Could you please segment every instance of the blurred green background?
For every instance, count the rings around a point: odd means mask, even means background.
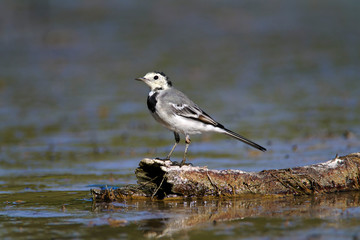
[[[20,206],[9,207],[8,199],[32,202],[41,193],[49,197],[49,205],[42,205],[46,214],[54,214],[52,199],[60,194],[66,202],[73,198],[66,192],[75,190],[77,213],[70,212],[64,220],[68,225],[69,219],[78,218],[77,224],[82,221],[81,216],[89,211],[88,191],[91,187],[135,183],[134,170],[143,157],[165,157],[173,143],[173,134],[153,121],[146,107],[147,87],[133,79],[152,71],[164,71],[171,79],[175,87],[183,91],[211,116],[229,128],[268,148],[267,153],[259,153],[232,139],[220,135],[212,134],[192,137],[193,142],[189,149],[189,161],[197,165],[206,165],[210,168],[223,169],[233,168],[250,171],[306,165],[327,160],[335,156],[359,151],[360,96],[360,4],[356,1],[130,1],[42,1],[6,1],[0,1],[0,182],[3,201],[0,214],[5,222],[16,220],[23,224],[36,206],[29,204],[30,213]],[[2,225],[1,235],[9,237],[18,225]],[[180,144],[174,155],[174,160],[181,160],[184,145]],[[16,219],[10,209],[16,209]],[[229,236],[238,236],[230,231]]]

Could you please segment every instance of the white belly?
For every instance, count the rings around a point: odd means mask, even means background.
[[[212,125],[203,123],[199,121],[188,118],[182,117],[177,115],[167,116],[161,116],[156,113],[152,113],[153,117],[160,123],[165,127],[173,131],[184,134],[185,135],[200,134],[204,132],[225,132],[221,129],[213,126]]]

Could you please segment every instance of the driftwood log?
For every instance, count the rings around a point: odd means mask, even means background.
[[[210,197],[241,197],[249,194],[270,195],[304,195],[350,191],[360,190],[360,153],[354,153],[340,157],[337,156],[333,159],[326,162],[307,166],[275,170],[266,170],[259,172],[246,172],[239,170],[210,170],[205,167],[185,166],[180,167],[172,165],[171,161],[165,161],[154,159],[142,159],[135,173],[139,184],[126,186],[120,188],[99,190],[100,189],[91,189],[94,201],[121,201],[131,199],[172,199],[188,197],[206,198]]]

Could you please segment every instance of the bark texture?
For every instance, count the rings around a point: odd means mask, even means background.
[[[266,170],[259,172],[246,172],[239,170],[210,170],[205,167],[183,166],[173,166],[170,161],[163,161],[155,159],[142,159],[138,167],[135,172],[138,180],[138,185],[128,186],[116,189],[96,190],[92,190],[94,200],[113,201],[119,201],[127,199],[150,198],[165,199],[169,199],[188,197],[237,197],[249,194],[272,195],[306,195],[322,193],[330,193],[344,191],[354,191],[360,189],[360,153],[355,153],[344,156],[335,158],[326,162],[302,167],[298,167],[274,170]]]

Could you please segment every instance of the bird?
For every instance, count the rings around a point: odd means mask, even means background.
[[[149,72],[142,77],[137,78],[134,80],[142,81],[151,88],[147,98],[147,106],[154,119],[169,130],[173,131],[175,142],[171,150],[164,160],[169,160],[173,152],[180,141],[180,134],[185,135],[185,149],[183,158],[180,164],[180,167],[184,165],[186,161],[187,153],[189,146],[191,142],[190,135],[199,134],[206,132],[212,132],[221,133],[227,135],[245,143],[252,147],[264,152],[267,150],[258,144],[224,127],[225,126],[216,121],[205,112],[196,104],[182,92],[173,87],[172,83],[166,75],[163,72],[155,71],[153,72]]]

